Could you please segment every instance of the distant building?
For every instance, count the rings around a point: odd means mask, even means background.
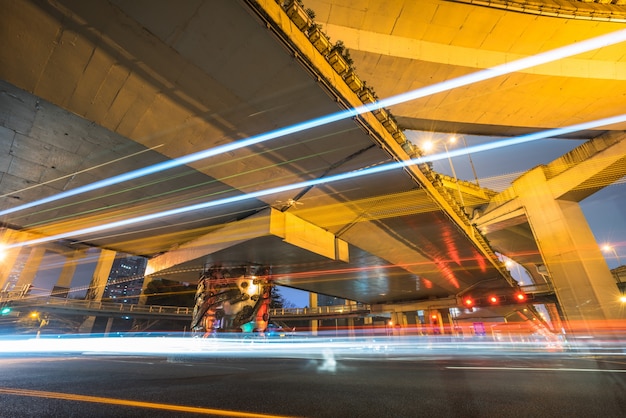
[[[147,265],[147,259],[143,257],[132,256],[128,256],[123,258],[116,258],[111,269],[104,292],[103,298],[120,303],[127,303],[134,304],[138,303],[139,297],[142,289],[144,278],[143,276]]]
[[[318,306],[342,306],[347,304],[345,299],[340,298],[321,294],[318,294]]]
[[[626,296],[626,264],[611,270],[611,272],[615,279],[617,283],[617,285],[621,292],[625,294]]]

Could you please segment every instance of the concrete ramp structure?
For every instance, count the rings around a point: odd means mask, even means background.
[[[619,307],[619,290],[603,258],[602,254],[579,206],[580,201],[626,175],[626,133],[609,133],[585,143],[569,153],[545,166],[536,167],[515,180],[511,187],[493,198],[474,219],[479,228],[487,235],[494,248],[526,266],[535,283],[549,282],[553,286],[567,320],[583,322],[588,318],[576,307],[585,306],[610,318],[610,312]]]
[[[169,1],[61,0],[50,2],[0,0],[0,220],[9,263],[0,269],[0,289],[35,280],[45,252],[59,254],[74,267],[89,248],[101,250],[87,297],[98,299],[116,253],[148,257],[147,280],[160,277],[193,283],[208,264],[255,263],[268,265],[277,284],[369,304],[377,311],[393,312],[399,324],[415,324],[415,309],[437,309],[440,321],[448,321],[438,310],[458,306],[460,295],[485,283],[508,290],[518,286],[495,252],[517,251],[508,234],[523,227],[527,244],[539,242],[538,257],[520,262],[546,265],[567,317],[601,320],[618,318],[620,312],[608,302],[607,269],[596,250],[592,261],[586,255],[590,231],[575,203],[597,184],[605,185],[624,175],[623,121],[571,134],[605,150],[570,157],[575,166],[561,171],[555,165],[528,172],[503,194],[473,188],[474,196],[433,171],[427,155],[404,135],[404,128],[487,135],[528,133],[616,115],[626,90],[624,43],[602,45],[580,57],[573,57],[386,108],[375,104],[384,98],[623,28],[622,23],[562,19],[577,30],[535,39],[547,26],[546,18],[452,1],[391,1],[379,10],[368,9],[364,0],[348,3],[312,0],[303,7],[298,2],[266,0]],[[594,309],[581,307],[583,288],[592,288]],[[582,106],[591,100],[577,88],[592,79],[593,106]],[[68,287],[75,269],[67,267],[57,281]],[[588,275],[569,278],[571,271],[588,270]],[[479,218],[471,210],[484,204]],[[351,50],[352,63],[339,43]],[[554,216],[560,224],[536,216]],[[581,234],[562,242],[573,230]],[[577,65],[585,62],[586,76]]]

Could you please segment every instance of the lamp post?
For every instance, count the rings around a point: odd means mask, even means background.
[[[618,266],[622,266],[621,261],[618,254],[617,254],[616,250],[613,246],[608,244],[604,244],[602,247],[602,250],[606,252],[612,252],[615,257],[618,264]]]
[[[468,151],[467,153],[472,170],[476,183],[476,185],[480,187],[479,181],[478,179],[476,170],[472,160],[471,155]],[[462,136],[462,138],[464,145],[465,149],[467,149],[467,144],[464,136]]]

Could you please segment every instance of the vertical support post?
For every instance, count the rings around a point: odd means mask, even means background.
[[[107,321],[106,327],[104,333],[104,337],[108,336],[111,330],[114,319],[113,317],[109,317]]]
[[[3,291],[7,285],[12,272],[19,255],[23,247],[18,247],[7,250],[1,250],[5,253],[1,255],[0,264],[0,291]],[[0,236],[0,243],[3,242]]]
[[[84,254],[84,252],[79,250],[75,250],[67,256],[67,259],[63,267],[56,285],[60,287],[70,288],[74,275],[77,266],[77,262]]]
[[[355,336],[355,331],[354,318],[347,318],[347,324],[348,332],[348,336],[353,337]]]
[[[310,308],[317,308],[318,306],[318,295],[315,293],[310,292],[309,295],[309,300]],[[318,320],[313,319],[315,320],[311,320],[311,333],[314,337],[318,335],[318,328],[319,324]]]
[[[104,291],[116,254],[116,252],[110,250],[102,249],[94,272],[92,278],[85,300],[101,301]],[[84,321],[79,328],[80,332],[88,333],[92,332],[96,317],[94,316],[89,316]]]
[[[606,326],[607,321],[619,319],[618,293],[614,280],[602,255],[601,251],[578,203],[555,198],[548,183],[542,167],[538,167],[526,173],[514,182],[513,186],[524,208],[530,225],[551,278],[557,298],[569,327],[582,333],[596,334],[599,326]]]
[[[26,285],[32,285],[41,264],[44,255],[46,250],[44,247],[35,247],[31,249],[30,254],[24,268],[21,273],[15,287],[20,289]]]
[[[142,286],[141,292],[138,301],[138,305],[146,305],[148,301],[148,297],[145,292],[149,283],[153,281],[155,279],[151,276],[145,276],[143,281]]]
[[[431,308],[428,312],[428,320],[431,326],[432,334],[435,335],[440,335],[444,333],[443,326],[443,318],[440,311]]]

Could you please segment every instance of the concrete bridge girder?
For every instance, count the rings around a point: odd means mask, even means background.
[[[580,209],[577,199],[581,199],[625,176],[626,172],[626,134],[615,132],[593,139],[547,165],[535,168],[514,181],[509,189],[494,197],[483,213],[474,219],[478,226],[492,242],[495,248],[521,264],[539,266],[545,266],[547,275],[541,275],[538,269],[529,268],[529,272],[535,279],[549,277],[553,284],[565,315],[570,319],[586,323],[599,319],[613,319],[619,317],[616,303],[618,295],[614,280],[602,256],[601,251]],[[580,305],[593,305],[588,314],[580,314]],[[514,244],[516,239],[527,243],[525,248]],[[520,227],[529,233],[516,234]]]
[[[263,130],[293,122],[297,118],[283,109],[292,105],[304,114],[318,116],[317,109],[337,109],[336,103],[311,110],[296,106],[305,98],[315,105],[322,102],[316,83],[323,79],[319,75],[315,80],[298,72],[302,51],[315,57],[312,62],[329,67],[303,34],[279,13],[283,32],[303,50],[287,57],[278,47],[265,51],[273,58],[264,60],[276,65],[277,69],[260,82],[248,77],[244,59],[232,53],[232,49],[223,48],[221,57],[231,57],[240,64],[229,67],[226,58],[210,77],[206,71],[216,67],[211,54],[196,54],[201,43],[191,34],[182,36],[179,25],[195,13],[194,5],[185,4],[172,15],[160,13],[155,5],[147,14],[141,13],[142,3],[128,4],[119,1],[97,2],[95,9],[81,2],[65,0],[57,3],[41,6],[43,12],[33,3],[29,3],[18,19],[6,19],[8,30],[28,20],[25,15],[36,16],[44,33],[59,35],[58,42],[48,43],[49,38],[32,42],[33,72],[23,73],[18,63],[25,55],[15,54],[22,46],[14,45],[7,49],[6,57],[15,56],[2,71],[19,86],[49,99],[123,136],[139,141],[148,148],[166,145],[158,151],[168,158],[174,158],[197,149],[244,137],[257,128]],[[322,154],[336,140],[332,139],[318,147],[305,150],[318,158],[312,163],[297,162],[291,172],[283,168],[282,162],[296,160],[297,154],[264,153],[262,157],[246,151],[230,154],[211,167],[193,163],[194,168],[215,178],[228,178],[228,185],[244,192],[253,189],[246,180],[240,180],[234,175],[256,167],[242,162],[243,158],[258,157],[256,164],[271,167],[259,182],[273,183],[294,173],[316,173],[330,164]],[[424,174],[413,167],[409,184],[417,179],[448,213],[453,225],[446,233],[457,234],[459,228],[480,249],[471,254],[486,274],[498,274],[498,266],[483,266],[495,261],[473,236],[473,229],[446,199],[441,197]],[[305,84],[311,94],[290,97],[291,103],[282,102],[285,96],[276,98],[267,91],[255,89],[257,83],[269,89],[277,84],[298,90]],[[384,151],[365,163],[377,163],[385,158],[407,158],[397,143],[383,132],[386,138],[378,143]],[[330,73],[331,83],[342,93],[332,98],[344,106],[358,104],[353,93],[336,73]],[[313,192],[309,196],[325,203],[335,201],[335,195],[348,199],[351,193],[329,188],[326,196]],[[405,266],[409,255],[416,257],[412,262],[422,262],[418,251],[390,254],[387,261]],[[360,230],[384,234],[389,228],[378,219]],[[341,124],[343,145],[350,144],[354,127]],[[241,79],[231,90],[220,85],[218,78],[226,79],[235,75]],[[460,252],[453,237],[438,252],[447,254]],[[359,119],[359,128],[378,124],[370,113]],[[441,279],[442,287],[464,285],[451,275]],[[232,36],[230,47],[236,49],[246,42]],[[252,36],[256,31],[241,31],[250,39],[262,38],[264,45],[269,44],[264,37]],[[350,229],[344,236],[357,236],[358,227],[347,224]],[[448,267],[461,265],[460,258],[442,262]],[[50,117],[44,110],[28,114],[34,118]],[[298,137],[306,148],[313,145],[310,137]],[[209,105],[205,100],[207,90],[217,99]],[[65,136],[49,134],[49,145]],[[353,142],[354,150],[363,150],[361,138]],[[398,235],[386,242],[406,240],[408,235]],[[64,74],[63,83],[51,83],[58,74]],[[267,0],[266,8],[277,10],[276,2]],[[365,242],[362,246],[383,247],[382,243]],[[231,2],[221,2],[216,7],[230,8]],[[199,138],[210,138],[212,142],[198,144]],[[424,240],[403,247],[421,247]],[[409,266],[405,271],[418,273],[423,271]],[[263,203],[273,205],[274,197],[267,197]],[[32,108],[41,108],[39,101],[32,100]],[[304,220],[320,225],[318,217]],[[335,255],[344,251],[334,248],[328,252]],[[248,13],[238,13],[237,18],[247,19]],[[203,9],[204,17],[210,17],[209,10]],[[330,135],[329,131],[321,131],[318,136]],[[272,96],[264,104],[258,100]],[[342,229],[332,227],[332,235]],[[310,243],[299,243],[305,250]],[[58,24],[62,21],[69,22],[67,27]],[[147,247],[156,252],[157,245]],[[376,129],[365,132],[370,136]],[[93,27],[85,24],[94,21]]]

